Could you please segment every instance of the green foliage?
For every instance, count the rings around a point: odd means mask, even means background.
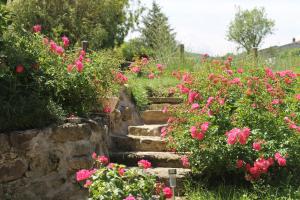
[[[13,12],[13,20],[16,26],[20,29],[24,28],[27,30],[31,30],[33,25],[37,24],[41,24],[43,28],[43,33],[52,38],[59,38],[64,35],[68,36],[71,40],[73,45],[78,44],[83,40],[89,40],[91,49],[98,49],[102,48],[113,47],[122,43],[130,28],[132,28],[137,20],[141,10],[139,7],[135,10],[130,9],[130,0],[81,0],[77,1],[69,0],[15,0],[8,3],[8,8]]]
[[[147,174],[137,169],[130,169],[126,170],[123,176],[119,175],[119,170],[126,167],[122,165],[114,164],[113,168],[104,167],[100,167],[97,171],[92,177],[93,184],[89,187],[90,194],[90,198],[93,199],[109,200],[114,199],[124,199],[130,195],[137,197],[139,196],[143,199],[151,199],[154,191],[155,185],[155,177]]]
[[[188,188],[188,195],[187,193],[188,200],[233,200],[231,199],[240,200],[257,200],[261,199],[272,200],[294,200],[299,199],[300,191],[298,187],[284,186],[278,187],[270,186],[263,189],[257,191],[252,188],[242,187],[238,187],[231,185],[227,185],[221,184],[217,186],[211,187],[200,186],[198,182],[197,185],[190,185]]]
[[[13,29],[4,33],[5,62],[8,67],[3,67],[0,72],[0,91],[1,113],[3,113],[0,118],[1,125],[0,130],[22,129],[40,127],[59,120],[68,115],[73,114],[82,116],[86,116],[91,110],[101,110],[99,98],[116,94],[118,89],[118,85],[114,83],[114,73],[120,64],[120,59],[114,56],[112,52],[91,52],[82,57],[83,69],[80,73],[74,64],[80,55],[83,55],[80,49],[65,49],[64,53],[60,55],[51,50],[50,45],[43,43],[44,36],[40,34],[33,34],[25,31],[21,34],[17,33]],[[16,68],[22,64],[24,71],[17,73]]]
[[[136,58],[139,58],[146,55],[148,56],[152,56],[152,53],[150,49],[145,45],[144,41],[140,38],[136,38],[129,40],[130,41],[124,43],[121,45],[119,50],[125,59],[125,60],[129,61],[133,61],[135,57]]]
[[[191,104],[184,104],[179,106],[174,109],[174,115],[177,119],[170,125],[172,130],[170,134],[171,138],[171,147],[176,148],[178,152],[186,152],[190,159],[191,166],[194,172],[205,175],[209,179],[214,179],[219,176],[222,177],[227,174],[232,174],[231,179],[236,176],[241,177],[246,176],[255,181],[258,177],[252,179],[249,172],[246,168],[237,169],[236,164],[237,160],[243,160],[243,167],[247,163],[252,167],[254,163],[262,157],[266,159],[273,158],[276,152],[280,152],[286,159],[287,167],[280,167],[277,162],[271,166],[269,171],[259,176],[268,182],[275,184],[278,181],[289,180],[289,184],[299,184],[299,171],[300,160],[296,153],[300,151],[300,143],[299,130],[291,127],[291,123],[283,119],[288,116],[297,126],[300,121],[300,103],[296,96],[299,92],[299,77],[291,71],[286,71],[276,74],[267,69],[266,72],[262,69],[244,69],[244,73],[238,73],[236,68],[230,68],[230,65],[224,66],[214,62],[209,64],[200,71],[196,72],[189,78],[190,82],[182,84],[192,90],[199,93],[200,97],[195,100],[200,106],[200,108],[191,112]],[[235,128],[242,129],[249,126],[251,133],[246,144],[237,143],[232,145],[228,144],[226,133]],[[195,125],[200,133],[200,127],[204,122],[209,122],[209,127],[203,139],[196,139],[191,136],[190,128]],[[252,147],[253,142],[259,142],[263,148],[259,151],[255,151]],[[207,101],[211,96],[213,99],[210,105]],[[224,99],[224,104],[220,103]]]
[[[137,106],[140,110],[145,110],[149,104],[148,97],[166,97],[174,95],[169,89],[176,85],[179,81],[173,77],[171,77],[171,72],[167,66],[162,65],[164,69],[160,70],[157,69],[156,62],[152,60],[148,64],[144,65],[138,60],[129,67],[131,71],[127,71],[127,76],[129,79],[128,84],[132,94],[135,102]],[[138,73],[132,72],[132,68],[137,67],[141,69]],[[153,78],[149,78],[149,74],[153,74]]]
[[[250,53],[253,47],[259,47],[265,37],[273,32],[273,28],[275,24],[274,21],[267,18],[264,8],[255,8],[251,10],[241,10],[241,8],[237,8],[239,9],[235,15],[235,19],[230,23],[228,32],[227,37],[229,41],[233,41],[240,45],[246,49],[247,53]]]
[[[148,14],[143,20],[143,28],[141,29],[142,37],[143,38],[146,45],[153,51],[155,59],[156,58],[163,59],[163,58],[167,58],[174,55],[172,54],[176,53],[176,49],[177,50],[175,38],[175,34],[168,23],[168,18],[162,12],[160,7],[154,2],[153,1],[152,7]]]
[[[0,48],[1,46],[0,51],[0,66],[1,64],[1,60],[3,48],[2,49],[3,45],[3,32],[7,29],[8,25],[9,17],[9,13],[4,5],[0,4]]]

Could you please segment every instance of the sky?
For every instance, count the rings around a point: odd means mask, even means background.
[[[229,52],[236,53],[238,45],[232,42],[226,41],[226,34],[229,24],[234,18],[237,6],[239,6],[243,9],[250,9],[256,7],[264,7],[266,11],[268,18],[275,20],[275,30],[274,34],[267,37],[261,47],[264,48],[276,45],[282,45],[292,42],[293,37],[300,41],[300,0],[155,0],[161,6],[162,10],[169,19],[169,23],[176,33],[176,40],[184,44],[187,51],[198,53],[207,53],[211,55],[223,55]],[[148,8],[151,8],[152,0],[141,0],[142,4]],[[128,38],[136,37],[136,33],[131,33]]]

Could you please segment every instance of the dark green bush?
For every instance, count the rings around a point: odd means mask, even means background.
[[[121,51],[121,53],[125,59],[125,60],[129,61],[133,61],[135,57],[139,58],[143,56],[153,56],[153,52],[146,46],[143,40],[139,38],[134,38],[136,39],[131,39],[131,40],[122,44],[119,50]]]

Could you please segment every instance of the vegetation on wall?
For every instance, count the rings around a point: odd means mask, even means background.
[[[85,116],[91,111],[98,111],[102,110],[99,98],[108,95],[112,95],[118,92],[118,85],[115,81],[115,73],[118,69],[121,60],[108,51],[100,52],[85,52],[80,49],[76,49],[69,47],[69,39],[64,37],[59,41],[51,40],[41,34],[41,26],[35,26],[35,33],[25,31],[21,34],[13,29],[5,32],[3,37],[5,54],[4,60],[6,65],[1,68],[0,77],[0,101],[1,103],[0,130],[24,129],[25,128],[40,127],[59,120],[72,114],[76,115]]]

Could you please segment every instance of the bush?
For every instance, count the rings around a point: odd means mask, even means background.
[[[139,38],[135,38],[130,40],[129,41],[122,44],[119,50],[125,59],[125,60],[129,61],[133,61],[135,58],[139,58],[145,56],[152,56],[151,50],[147,47],[146,46],[143,40]]]
[[[147,173],[147,168],[151,167],[151,163],[146,160],[142,160],[137,163],[142,169],[133,168],[129,169],[125,166],[114,163],[108,163],[108,158],[104,156],[98,156],[93,152],[94,166],[97,168],[91,169],[85,169],[79,170],[76,174],[76,178],[78,182],[83,182],[85,188],[89,188],[89,195],[90,199],[94,199],[109,200],[113,199],[118,200],[130,200],[141,199],[150,200],[155,194],[160,196],[159,200],[163,200],[167,197],[169,199],[172,192],[169,187],[163,188],[163,184],[159,183],[156,183],[156,177]]]
[[[118,86],[115,82],[115,77],[114,72],[120,64],[120,59],[113,56],[112,52],[93,52],[87,53],[79,49],[73,49],[69,48],[67,42],[60,41],[56,43],[37,32],[33,34],[28,32],[16,33],[13,29],[4,33],[4,39],[5,59],[7,67],[2,68],[0,76],[0,89],[1,96],[0,101],[2,106],[1,110],[4,114],[0,116],[1,125],[0,130],[7,130],[28,128],[35,127],[41,127],[71,114],[86,116],[90,111],[102,109],[99,100],[101,97],[112,96],[118,91]]]
[[[184,159],[186,166],[190,165],[193,171],[209,178],[224,177],[228,174],[239,177],[243,176],[250,181],[266,180],[271,183],[285,180],[287,184],[294,181],[299,184],[300,157],[296,154],[300,151],[300,126],[296,125],[300,123],[300,108],[299,73],[298,75],[289,70],[274,73],[271,69],[252,69],[248,70],[238,69],[230,66],[231,58],[229,58],[224,65],[214,61],[201,70],[192,74],[184,74],[178,87],[181,93],[186,94],[187,103],[177,107],[172,111],[176,118],[170,119],[169,132],[170,145],[179,152],[186,152]]]

